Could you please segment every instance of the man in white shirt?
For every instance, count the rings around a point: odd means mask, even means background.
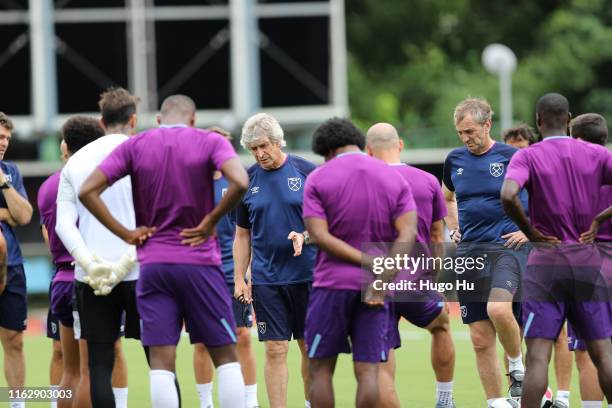
[[[132,134],[136,126],[136,105],[139,99],[124,89],[116,88],[103,93],[99,102],[101,113],[101,122],[106,134],[82,148],[69,159],[61,174],[58,195],[56,232],[76,262],[75,269],[75,285],[76,301],[81,327],[81,338],[87,339],[91,397],[93,407],[116,407],[111,382],[114,359],[114,344],[119,335],[123,315],[125,312],[125,337],[140,339],[139,317],[136,306],[135,288],[139,270],[135,257],[135,248],[118,238],[97,221],[78,200],[78,193],[82,183],[103,159]],[[105,192],[103,199],[115,215],[127,225],[135,226],[135,221],[130,178],[126,177]]]

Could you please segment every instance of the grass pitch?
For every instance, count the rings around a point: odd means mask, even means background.
[[[397,352],[397,369],[396,384],[402,407],[419,408],[432,408],[435,403],[435,378],[430,365],[430,334],[403,321],[401,327],[403,345]],[[452,324],[456,350],[455,384],[454,389],[455,400],[458,408],[475,408],[486,407],[486,401],[479,381],[467,328],[455,319]],[[129,407],[150,407],[148,368],[140,343],[133,340],[124,340],[123,343],[129,367]],[[26,377],[27,386],[47,386],[51,351],[51,341],[44,336],[26,336],[25,347],[27,368]],[[187,338],[183,337],[177,351],[177,371],[181,387],[183,407],[199,407],[192,366],[192,349]],[[338,362],[334,379],[336,407],[353,407],[356,387],[352,367],[352,361],[349,355],[341,355]],[[288,408],[304,407],[303,389],[300,374],[300,354],[296,343],[292,342],[288,361],[289,367]],[[259,401],[262,407],[268,407],[263,374],[264,349],[262,343],[253,338],[258,364],[258,391]],[[571,404],[576,407],[580,406],[578,386],[578,376],[575,367],[572,377]],[[551,389],[555,390],[553,370],[551,365],[550,374]],[[35,403],[27,406],[48,406],[49,403]],[[4,376],[0,377],[0,386],[6,386]]]

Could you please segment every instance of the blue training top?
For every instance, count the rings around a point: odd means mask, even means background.
[[[305,227],[302,215],[303,192],[306,179],[309,173],[315,169],[316,165],[296,156],[288,155],[286,160],[280,168],[272,170],[264,170],[260,165],[256,164],[249,168],[249,187],[237,209],[237,226],[251,230],[253,258],[251,266],[253,285],[285,285],[312,281],[313,272],[316,255],[316,247],[304,245],[301,256],[294,257],[293,243],[288,238],[290,231],[303,232]]]
[[[2,228],[8,251],[7,264],[9,266],[14,266],[23,264],[23,260],[21,250],[14,230],[7,222],[2,222]],[[2,171],[6,176],[8,180],[19,194],[27,200],[28,199],[21,174],[15,164],[2,161],[0,161],[0,164]],[[0,208],[9,209],[3,194],[0,194]]]
[[[232,210],[222,217],[216,226],[217,237],[220,244],[223,271],[227,282],[233,284],[234,280],[233,244],[235,234],[236,218],[235,210]],[[221,177],[220,179],[214,180],[214,201],[216,207],[225,194],[229,184],[225,178]]]
[[[458,148],[450,152],[445,161],[443,181],[448,189],[455,192],[457,201],[459,222],[462,242],[493,242],[502,243],[506,241],[500,237],[506,233],[518,231],[518,227],[514,223],[505,213],[501,203],[500,194],[506,171],[511,158],[519,149],[496,141],[492,148],[482,155],[474,155],[465,147]],[[524,209],[528,210],[528,196],[524,188],[519,195]]]

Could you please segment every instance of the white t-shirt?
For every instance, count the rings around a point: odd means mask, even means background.
[[[112,134],[101,137],[85,146],[71,156],[61,172],[57,201],[57,213],[56,232],[62,241],[67,250],[71,253],[77,248],[86,246],[91,253],[111,262],[117,262],[121,256],[127,252],[129,245],[115,235],[97,220],[83,205],[78,198],[79,191],[83,183],[102,161],[117,146],[129,138],[123,134]],[[124,177],[103,192],[101,198],[115,218],[128,229],[135,229],[135,218],[130,177]],[[124,281],[137,280],[139,272],[139,266],[137,265],[125,276]],[[82,282],[86,272],[76,263],[75,268],[75,278]],[[78,218],[78,229],[76,224]]]

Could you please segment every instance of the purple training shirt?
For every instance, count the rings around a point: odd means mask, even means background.
[[[44,225],[48,233],[50,251],[54,265],[58,268],[53,280],[56,281],[67,281],[69,282],[74,280],[74,268],[66,266],[74,261],[55,232],[57,200],[58,191],[61,169],[45,180],[39,189],[37,199],[41,220],[41,225]]]
[[[393,222],[400,216],[416,209],[411,189],[407,182],[402,178],[398,178],[396,171],[385,163],[361,153],[350,153],[340,155],[316,169],[308,176],[305,187],[303,206],[303,216],[325,219],[331,234],[361,251],[363,243],[382,242],[392,243],[398,235]],[[357,291],[361,290],[362,280],[362,272],[360,267],[335,258],[321,249],[317,257],[313,286]]]
[[[220,169],[224,162],[237,156],[229,141],[219,134],[194,128],[178,127],[161,127],[143,132],[121,144],[100,164],[99,168],[107,178],[109,185],[127,175],[131,176],[134,205],[137,226],[153,226],[158,228],[143,246],[138,247],[138,257],[141,264],[160,263],[214,265],[220,265],[220,248],[216,237],[212,237],[199,246],[192,247],[180,243],[184,238],[179,235],[182,229],[196,227],[214,207],[214,192],[213,173],[216,169]]]
[[[512,158],[507,171],[506,178],[517,182],[521,188],[525,186],[529,193],[529,213],[533,226],[545,235],[555,236],[563,242],[578,242],[580,234],[588,230],[594,218],[600,209],[599,199],[602,186],[612,184],[612,154],[604,147],[568,137],[550,137],[541,142],[520,150]]]
[[[447,215],[447,211],[445,202],[439,181],[432,174],[412,166],[403,163],[399,164],[392,164],[391,167],[400,173],[410,186],[412,191],[417,210],[418,218],[418,230],[417,241],[426,244],[430,242],[430,237],[431,227],[433,223],[442,219]]]

